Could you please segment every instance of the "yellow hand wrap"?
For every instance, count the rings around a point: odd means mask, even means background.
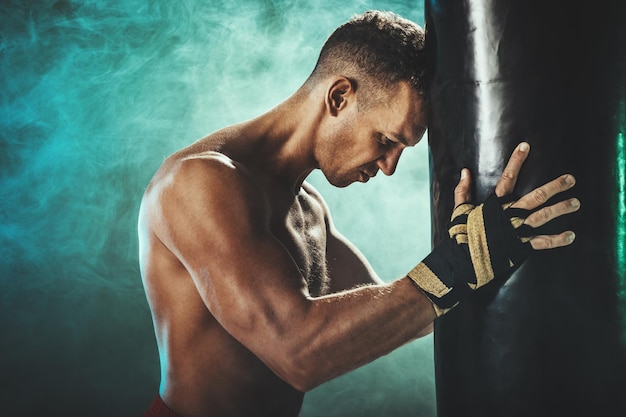
[[[442,242],[419,264],[406,275],[424,292],[431,301],[438,316],[444,314],[459,303],[464,296],[471,291],[481,287],[500,275],[508,274],[530,254],[531,248],[528,242],[531,236],[520,236],[519,231],[528,232],[533,230],[523,224],[530,211],[510,208],[515,203],[511,196],[500,198],[492,194],[484,203],[476,207],[468,203],[457,206],[452,214],[448,231],[450,236]]]

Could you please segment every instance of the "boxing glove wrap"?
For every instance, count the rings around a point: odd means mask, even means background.
[[[421,262],[406,275],[423,291],[433,304],[438,317],[444,314],[459,303],[467,293],[483,286],[497,277],[508,275],[526,259],[532,250],[529,241],[535,231],[529,226],[523,223],[531,212],[528,210],[510,207],[517,201],[513,195],[498,197],[493,192],[482,205],[477,206],[467,203],[461,204],[454,209],[448,229],[449,237],[445,239]]]

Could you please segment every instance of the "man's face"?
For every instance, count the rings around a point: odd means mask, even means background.
[[[393,92],[384,95],[379,104],[364,111],[358,111],[355,101],[341,113],[319,159],[320,168],[330,183],[338,187],[344,187],[356,181],[366,182],[380,170],[386,175],[393,175],[402,152],[405,148],[417,144],[425,132],[427,123],[427,109],[425,103],[408,83],[402,81]]]

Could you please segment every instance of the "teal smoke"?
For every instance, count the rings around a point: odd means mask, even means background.
[[[312,71],[320,46],[334,28],[354,14],[372,8],[390,10],[423,24],[423,4],[409,1],[357,1],[341,3],[329,0],[297,1],[173,1],[161,0],[1,1],[0,6],[0,360],[2,414],[23,416],[40,415],[88,416],[139,415],[158,391],[159,365],[150,315],[142,288],[137,259],[136,219],[141,193],[165,156],[220,127],[256,116],[290,95]],[[388,281],[404,274],[429,251],[430,237],[426,140],[405,154],[395,175],[339,190],[331,188],[319,173],[309,179],[326,196],[339,229],[360,247],[382,277]],[[301,416],[434,416],[432,339],[428,336],[351,373],[308,392]]]

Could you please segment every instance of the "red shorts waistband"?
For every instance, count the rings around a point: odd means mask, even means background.
[[[169,408],[163,401],[159,394],[158,394],[142,417],[180,417],[175,413],[171,410]]]

